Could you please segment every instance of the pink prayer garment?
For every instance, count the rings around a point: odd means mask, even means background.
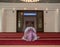
[[[30,29],[29,31],[28,29],[27,35],[27,39],[28,41],[32,41],[34,37],[33,33],[34,35],[34,33],[32,29]]]
[[[27,27],[25,30],[24,35],[22,38],[23,40],[30,41],[34,41],[38,39],[35,28],[31,27]]]

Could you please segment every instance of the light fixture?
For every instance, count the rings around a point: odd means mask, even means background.
[[[39,2],[41,0],[22,0],[20,1],[27,2]]]
[[[37,8],[34,9],[37,10]]]
[[[25,11],[27,8],[24,8]]]
[[[4,12],[4,8],[2,8],[2,14]]]
[[[15,9],[14,7],[13,10],[13,14],[15,10]]]
[[[48,8],[46,8],[46,13],[48,13]]]
[[[59,12],[59,9],[57,7],[56,11]]]

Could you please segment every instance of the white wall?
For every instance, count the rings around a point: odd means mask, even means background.
[[[47,32],[55,32],[55,11],[51,10],[48,10],[46,14],[46,11],[44,11],[44,31]]]
[[[60,33],[60,11],[59,9],[59,13],[58,16],[59,14],[58,19],[58,30]]]
[[[0,9],[0,32],[2,32],[2,9]]]
[[[13,12],[11,9],[5,9],[4,12],[4,17],[3,24],[4,22],[3,27],[3,32],[16,32],[16,11]]]
[[[4,15],[3,22],[3,26],[2,24],[3,29],[2,27],[3,31],[8,32],[16,32],[16,10],[25,10],[23,9],[28,10],[43,10],[44,12],[44,32],[59,32],[60,30],[59,31],[60,25],[59,27],[60,24],[59,25],[58,22],[60,23],[59,20],[58,21],[59,17],[60,11],[59,12],[59,13],[58,15],[56,9],[58,8],[60,10],[60,4],[60,3],[55,3],[57,4],[53,3],[0,3],[0,8],[4,8],[5,9],[4,13],[3,17]],[[46,13],[46,12],[46,8],[48,8],[47,12],[48,10],[48,13]],[[14,9],[14,14],[13,12]],[[5,23],[4,24],[4,22],[5,22]]]

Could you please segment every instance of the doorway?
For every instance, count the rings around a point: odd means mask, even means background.
[[[35,27],[33,28],[37,29],[36,26],[37,28],[36,23],[37,25],[36,18],[37,17],[24,17],[24,29],[28,26],[30,26],[27,24],[31,23],[29,24],[33,26],[31,27]]]
[[[17,22],[16,20],[17,26],[17,30],[16,28],[17,32],[23,32],[24,30],[28,25],[29,22],[37,31],[38,32],[44,32],[44,24],[43,11],[41,10],[17,10]]]

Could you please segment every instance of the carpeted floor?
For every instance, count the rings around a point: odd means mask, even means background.
[[[21,40],[0,40],[0,45],[60,45],[60,40],[39,40],[31,42],[29,42]]]
[[[21,37],[24,35],[20,33],[0,33],[0,45],[60,45],[60,33],[37,33],[39,37],[40,35],[40,39],[36,41],[30,42],[26,42],[28,41],[21,40]]]

